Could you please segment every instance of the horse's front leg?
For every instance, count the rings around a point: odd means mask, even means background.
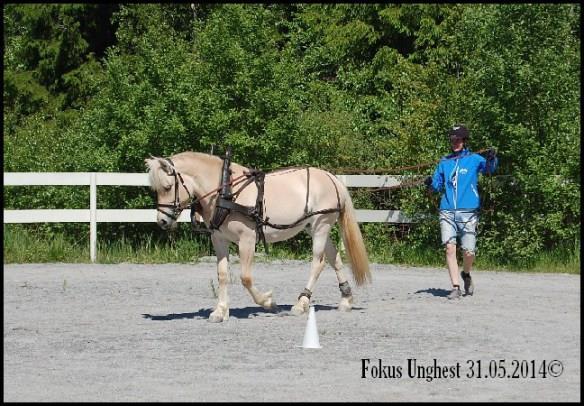
[[[272,290],[262,294],[253,284],[251,273],[253,258],[255,250],[255,239],[256,241],[255,233],[249,233],[251,234],[241,236],[239,242],[239,252],[241,268],[241,280],[242,284],[248,291],[252,297],[255,303],[268,310],[272,310],[277,307],[272,298]]]
[[[228,320],[229,316],[229,301],[227,291],[228,278],[229,242],[213,233],[211,237],[214,248],[217,258],[217,266],[218,282],[219,286],[218,291],[218,302],[214,311],[210,314],[209,321],[212,322],[220,322]]]

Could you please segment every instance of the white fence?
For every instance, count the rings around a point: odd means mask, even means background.
[[[9,210],[4,209],[3,213],[4,223],[36,223],[59,222],[85,222],[90,224],[90,255],[92,263],[96,261],[97,230],[97,222],[126,222],[130,223],[147,222],[156,222],[157,209],[97,209],[97,186],[149,186],[148,174],[144,173],[111,173],[49,172],[42,173],[30,172],[11,172],[4,174],[4,186],[48,186],[52,185],[85,186],[90,186],[90,196],[89,209],[43,209]],[[376,188],[398,186],[402,180],[402,176],[376,175],[336,175],[348,187],[363,187]],[[356,209],[357,222],[410,223],[409,219],[397,210],[364,210]],[[184,210],[177,221],[184,222],[190,222],[190,211]]]

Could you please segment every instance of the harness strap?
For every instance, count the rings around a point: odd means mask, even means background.
[[[299,224],[303,221],[312,216],[320,214],[326,214],[336,212],[341,212],[340,197],[338,189],[336,184],[332,178],[327,174],[334,186],[337,198],[337,208],[324,209],[316,211],[308,211],[309,185],[309,169],[307,166],[307,194],[304,212],[304,216],[303,216],[293,223],[289,224],[275,224],[270,222],[268,217],[262,221],[263,224],[276,229],[285,229],[292,228]]]
[[[252,216],[255,211],[255,207],[249,206],[245,206],[227,199],[222,198],[220,197],[217,202],[216,207],[226,209],[232,211],[238,212],[246,216]]]
[[[231,192],[231,184],[230,180],[231,172],[230,168],[231,154],[231,147],[227,147],[223,164],[221,180],[221,188],[218,201],[229,201],[233,199],[233,196]],[[213,217],[210,223],[210,229],[218,229],[229,214],[229,210],[217,204]]]
[[[308,202],[309,198],[310,182],[310,176],[309,167],[306,168],[307,172],[307,188],[305,205],[304,212],[306,216],[308,213]]]
[[[269,227],[280,230],[293,228],[308,218],[315,215],[332,213],[341,211],[340,197],[338,187],[332,178],[327,174],[334,186],[337,198],[337,207],[315,211],[310,211],[308,207],[310,188],[310,167],[306,167],[307,175],[307,188],[304,212],[303,216],[291,224],[277,224],[270,222],[268,217],[264,219],[264,194],[265,172],[257,170],[251,170],[234,180],[230,180],[231,173],[230,166],[231,151],[228,147],[224,161],[220,186],[203,197],[219,192],[214,215],[210,222],[209,228],[211,231],[219,228],[231,211],[237,212],[255,221],[258,242],[262,240],[267,254],[268,248],[265,237],[264,227]],[[173,175],[175,179],[175,204],[158,204],[158,210],[176,221],[182,209],[179,204],[178,185],[178,180],[189,194],[191,213],[191,221],[194,226],[196,211],[202,212],[202,207],[199,199],[193,199],[180,173],[175,170],[173,162],[169,158],[165,158],[173,168]],[[258,191],[255,206],[245,206],[233,201],[251,182],[255,183]],[[232,193],[230,186],[240,183],[243,183],[236,192]],[[159,207],[167,207],[173,209],[170,214]],[[241,179],[247,177],[245,181]]]
[[[203,233],[211,233],[212,231],[198,223],[195,216],[197,212],[202,216],[203,210],[202,206],[199,200],[195,200],[191,205],[191,210],[190,215],[191,223],[194,232]]]
[[[257,188],[257,192],[255,209],[253,213],[253,216],[256,223],[256,233],[258,240],[263,242],[266,255],[269,254],[268,247],[265,237],[264,230],[263,218],[264,214],[264,195],[265,173],[258,170],[253,177]]]
[[[265,172],[254,170],[248,173],[249,178],[241,187],[241,188],[231,196],[236,198],[243,189],[253,182],[255,182],[258,191],[257,194],[255,206],[245,206],[228,199],[223,198],[221,197],[217,200],[216,207],[230,213],[231,211],[240,213],[254,220],[256,224],[256,229],[257,241],[263,242],[267,254],[268,252],[268,246],[266,241],[264,232],[263,209],[263,203],[265,176]]]
[[[270,222],[268,217],[263,222],[263,224],[276,229],[286,229],[294,227],[303,221],[312,216],[319,214],[326,214],[336,212],[340,212],[340,208],[329,208],[331,209],[326,209],[310,212],[299,219],[293,223],[289,224],[275,224]]]
[[[336,184],[332,178],[328,173],[327,175],[333,184],[333,186],[334,186],[337,198],[337,208],[339,212],[341,211],[340,200],[340,198],[338,188]]]
[[[178,215],[175,214],[177,210],[173,210],[170,212],[164,210],[159,208],[156,210],[162,213],[176,221],[178,219]],[[176,206],[172,205],[166,205],[160,204],[157,206],[169,207],[173,208]]]

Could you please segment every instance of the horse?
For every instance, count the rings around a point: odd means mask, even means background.
[[[252,277],[252,264],[257,242],[263,239],[265,243],[273,243],[289,239],[306,229],[312,237],[312,263],[308,280],[290,313],[300,316],[309,310],[311,296],[319,276],[325,265],[325,258],[335,270],[341,293],[338,310],[351,311],[353,302],[351,287],[343,272],[341,257],[330,237],[331,228],[338,221],[355,283],[359,286],[371,281],[368,256],[356,218],[352,200],[346,187],[331,173],[315,167],[298,167],[282,168],[264,174],[262,182],[251,182],[255,170],[234,162],[229,165],[228,184],[233,187],[240,186],[232,195],[233,202],[243,207],[256,208],[261,205],[261,218],[255,213],[255,218],[239,210],[229,211],[221,224],[212,229],[211,239],[217,260],[218,290],[218,303],[208,318],[210,322],[223,322],[229,319],[229,299],[227,291],[229,262],[229,243],[235,243],[238,247],[241,270],[240,279],[255,303],[270,311],[278,310],[271,291],[261,292],[254,284]],[[166,158],[152,156],[145,160],[151,189],[157,193],[157,225],[164,230],[174,229],[181,211],[196,204],[197,211],[208,228],[213,228],[213,219],[219,207],[223,158],[199,152],[185,151]]]

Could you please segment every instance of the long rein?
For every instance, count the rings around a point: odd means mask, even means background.
[[[173,170],[173,174],[175,178],[175,201],[171,204],[157,204],[157,210],[176,220],[181,211],[189,207],[192,209],[191,216],[196,208],[200,206],[200,201],[221,191],[223,185],[219,185],[218,187],[211,190],[198,198],[192,195],[186,186],[180,173],[174,167],[173,163],[168,159],[172,165]],[[370,173],[383,172],[388,173],[421,168],[436,164],[436,161],[426,163],[389,169],[380,169],[364,170],[354,169],[353,172]],[[423,184],[423,180],[414,180],[416,181],[407,182],[394,186],[377,188],[369,191],[371,192],[416,186]],[[251,178],[253,175],[253,170],[249,172],[245,172],[241,175],[229,181],[227,185],[236,186],[244,182],[246,177]],[[181,184],[188,194],[189,199],[184,206],[180,203],[178,195],[178,180],[180,180]],[[289,225],[285,226],[272,224],[266,219],[264,224],[277,228],[288,228]],[[172,214],[162,210],[158,207],[167,207],[172,209]],[[488,148],[472,152],[479,154],[488,151]],[[235,196],[244,188],[240,189],[231,195]],[[340,171],[345,173],[349,169],[345,169]],[[455,159],[458,157],[453,157],[445,159]],[[312,215],[317,214],[317,212],[309,214]],[[339,208],[331,210],[338,211]],[[299,221],[305,220],[302,217]],[[329,212],[328,208],[325,212]]]
[[[410,166],[406,166],[390,169],[382,169],[384,170],[376,169],[366,171],[369,173],[382,172],[389,173],[393,173],[407,170],[418,169],[434,165],[440,161],[434,161]],[[424,184],[424,179],[418,179],[408,182],[404,182],[394,186],[383,187],[370,190],[370,192],[374,192],[387,190],[398,189],[409,187],[418,186]],[[475,151],[472,151],[472,153],[480,154],[489,150],[489,148],[486,148]],[[456,156],[451,158],[443,158],[447,160],[457,159],[460,158]],[[413,175],[411,176],[419,177],[424,175]]]

